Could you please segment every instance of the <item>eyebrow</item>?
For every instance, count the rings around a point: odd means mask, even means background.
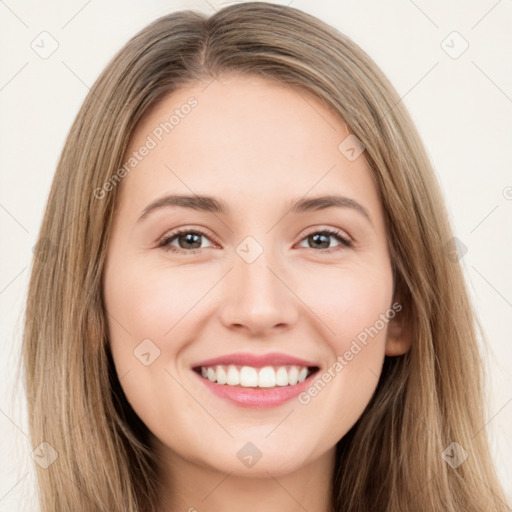
[[[226,214],[229,212],[229,208],[225,202],[211,196],[201,195],[180,195],[175,194],[162,197],[155,200],[145,207],[137,222],[141,222],[153,212],[163,208],[178,207],[214,213]],[[336,195],[324,195],[310,198],[302,198],[291,202],[290,208],[290,212],[295,214],[310,211],[315,211],[335,207],[353,209],[362,215],[372,224],[372,220],[366,208],[356,201],[348,197]]]

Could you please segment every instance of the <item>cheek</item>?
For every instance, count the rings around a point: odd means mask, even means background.
[[[391,270],[384,265],[378,266],[361,265],[348,268],[328,268],[314,272],[305,272],[298,294],[303,300],[318,317],[325,328],[325,338],[331,340],[331,345],[338,355],[348,348],[347,343],[364,331],[374,325],[391,306],[393,285]],[[380,331],[385,331],[379,321]]]
[[[181,429],[179,422],[171,422],[166,415],[166,410],[179,411],[184,415],[197,416],[197,410],[193,410],[188,396],[174,380],[169,373],[178,377],[172,364],[191,337],[191,322],[194,323],[194,307],[211,285],[206,286],[208,276],[200,276],[196,268],[163,269],[150,265],[146,266],[125,261],[122,266],[107,268],[105,273],[104,288],[105,303],[108,318],[110,346],[117,374],[128,402],[146,425],[150,426],[152,430],[158,432],[159,426],[164,426],[163,437]],[[165,401],[167,408],[160,407]],[[149,354],[145,361],[144,354]]]
[[[187,314],[191,314],[194,307],[204,294],[211,279],[207,275],[201,276],[201,270],[183,267],[175,269],[157,268],[136,264],[126,266],[122,269],[117,269],[115,273],[105,280],[107,309],[118,322],[110,320],[111,327],[117,331],[116,323],[125,328],[125,333],[129,332],[133,342],[147,338],[160,340],[174,336],[176,331]]]
[[[333,404],[342,399],[344,406],[342,416],[347,413],[347,405],[356,416],[362,411],[377,384],[385,354],[385,342],[388,323],[394,312],[391,307],[393,287],[391,269],[384,266],[356,266],[344,269],[326,269],[323,275],[312,275],[302,283],[301,298],[321,320],[316,326],[322,330],[323,337],[329,346],[331,364],[325,372],[317,377],[321,382],[317,387],[323,390],[323,383],[330,389],[328,393]],[[318,283],[324,283],[320,290]]]
[[[302,292],[306,302],[322,321],[318,325],[322,326],[324,338],[329,344],[331,364],[313,380],[311,386],[299,397],[299,401],[306,409],[311,417],[316,417],[333,428],[328,434],[332,443],[340,439],[353,425],[363,412],[375,390],[380,375],[385,354],[385,340],[389,319],[395,315],[391,307],[393,286],[391,270],[383,265],[381,267],[375,266],[353,267],[349,269],[330,269],[322,281],[326,284],[320,293],[318,287],[312,288],[312,279],[318,280],[318,275],[313,276],[305,282]]]

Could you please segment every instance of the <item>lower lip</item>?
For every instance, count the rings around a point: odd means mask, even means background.
[[[266,408],[278,406],[294,398],[302,392],[306,390],[311,384],[311,379],[317,372],[304,380],[302,383],[298,383],[294,385],[281,386],[277,386],[273,388],[256,388],[236,386],[221,385],[204,378],[196,372],[194,372],[197,376],[212,393],[239,406],[249,408]]]

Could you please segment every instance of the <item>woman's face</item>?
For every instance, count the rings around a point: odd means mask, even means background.
[[[385,355],[402,355],[410,347],[398,324],[400,306],[393,307],[393,281],[383,213],[369,167],[345,125],[314,96],[277,85],[260,78],[231,75],[183,89],[169,96],[142,120],[133,136],[127,156],[126,175],[120,185],[121,189],[104,271],[104,296],[109,324],[110,344],[117,373],[130,405],[153,434],[156,448],[169,459],[185,461],[229,473],[276,476],[291,472],[328,455],[363,412],[376,387]]]

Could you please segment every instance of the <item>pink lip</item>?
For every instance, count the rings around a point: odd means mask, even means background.
[[[276,366],[293,365],[309,367],[317,367],[317,363],[280,353],[271,353],[260,355],[245,353],[234,353],[198,362],[198,363],[192,366],[195,368],[219,365],[228,365],[230,364],[244,366],[244,365],[259,368],[266,366]]]
[[[200,367],[207,367],[219,365],[226,365],[249,366],[257,368],[268,366],[277,366],[294,365],[318,369],[319,365],[314,362],[281,353],[256,354],[242,353],[234,353],[198,362],[193,366],[194,372],[203,383],[212,393],[241,407],[254,408],[265,408],[278,406],[292,399],[308,388],[311,384],[311,377],[306,378],[302,383],[285,386],[277,386],[273,388],[263,388],[222,385],[216,383],[202,377],[199,371]]]
[[[302,383],[280,387],[270,388],[256,388],[236,386],[221,385],[204,378],[195,371],[197,376],[209,390],[217,396],[237,405],[241,407],[261,409],[278,406],[294,398],[302,392],[306,390],[311,384],[311,377],[306,378]]]

